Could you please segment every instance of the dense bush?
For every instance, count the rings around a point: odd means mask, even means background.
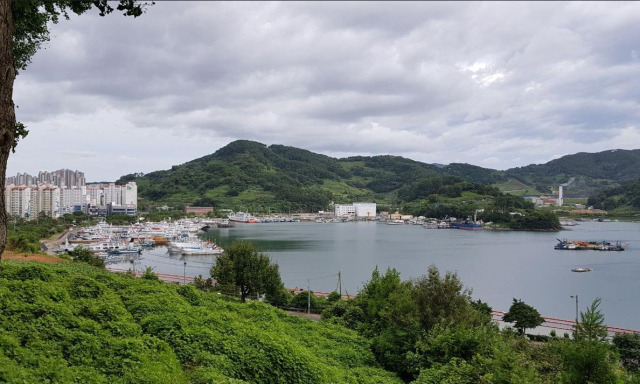
[[[59,265],[44,265],[5,261],[0,268],[0,382],[17,383],[337,383],[399,383],[394,375],[377,368],[367,341],[353,332],[337,325],[317,323],[293,317],[268,305],[255,302],[241,304],[214,293],[202,292],[192,286],[177,286],[150,279],[135,279],[128,275],[117,275],[79,263]]]

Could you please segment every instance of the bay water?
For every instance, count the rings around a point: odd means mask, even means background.
[[[473,289],[473,298],[487,302],[493,309],[507,311],[515,297],[536,308],[544,316],[575,319],[575,294],[578,298],[579,310],[583,311],[597,297],[602,299],[601,309],[608,325],[640,330],[640,223],[614,222],[584,222],[561,232],[467,231],[452,229],[429,229],[416,225],[389,225],[373,222],[329,223],[302,223],[237,224],[233,228],[210,230],[205,236],[225,247],[238,240],[252,242],[258,251],[268,254],[278,264],[285,286],[306,289],[307,285],[314,291],[332,291],[338,289],[338,271],[341,275],[343,293],[356,294],[370,278],[375,267],[382,272],[394,267],[404,280],[425,275],[430,265],[435,265],[443,275],[447,271],[456,272],[467,288]],[[143,252],[136,268],[153,267],[155,272],[208,277],[210,268],[215,264],[216,256],[184,256],[168,254],[165,247]],[[624,252],[553,250],[558,238],[572,240],[622,242],[630,244]],[[594,271],[583,273],[571,272],[575,267],[589,267]],[[128,262],[113,267],[130,268]]]

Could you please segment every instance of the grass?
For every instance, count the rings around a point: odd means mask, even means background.
[[[539,195],[543,193],[534,188],[523,183],[515,179],[511,178],[506,181],[501,183],[494,184],[493,186],[498,188],[502,192],[520,196],[525,195]]]

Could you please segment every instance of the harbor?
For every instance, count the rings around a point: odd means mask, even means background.
[[[616,239],[630,244],[624,252],[558,252],[552,248],[559,234],[552,232],[428,230],[419,225],[384,225],[365,221],[331,225],[313,222],[266,224],[238,224],[231,228],[213,228],[200,235],[205,240],[213,241],[223,249],[238,240],[251,242],[257,250],[270,256],[277,264],[286,287],[305,287],[309,278],[312,291],[334,291],[337,286],[337,273],[341,270],[343,293],[355,294],[361,289],[376,267],[383,273],[388,268],[396,268],[404,279],[416,278],[425,273],[429,265],[434,264],[442,272],[455,271],[467,287],[473,289],[473,297],[489,303],[493,308],[507,309],[514,297],[524,300],[546,315],[561,318],[572,318],[573,311],[569,296],[578,294],[586,300],[584,305],[599,296],[603,299],[602,307],[608,324],[638,329],[636,319],[640,317],[640,303],[636,296],[640,273],[640,248],[633,244],[640,244],[640,224],[617,222],[583,222],[561,233],[565,236],[578,239]],[[207,277],[218,256],[170,254],[166,246],[157,246],[131,258],[125,257],[109,266],[114,268],[143,270],[150,266],[157,273]],[[590,268],[589,273],[574,273],[575,268]]]

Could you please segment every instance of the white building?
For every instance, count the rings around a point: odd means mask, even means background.
[[[87,190],[86,186],[82,187],[63,188],[60,190],[61,194],[61,203],[62,207],[68,207],[78,205],[83,205],[88,203],[88,199]]]
[[[357,202],[352,205],[355,207],[355,216],[358,217],[367,217],[372,218],[376,217],[376,211],[377,207],[376,203]]]
[[[17,186],[11,183],[5,187],[5,205],[8,214],[24,217],[35,218],[42,212],[51,217],[59,217],[66,213],[70,213],[82,206],[83,211],[87,206],[100,207],[106,212],[109,205],[117,207],[125,213],[136,212],[137,208],[137,186],[135,182],[130,182],[124,185],[115,185],[115,183],[66,188],[60,188],[51,184],[44,184],[30,187],[26,185]],[[49,175],[41,175],[45,178]]]
[[[121,205],[137,205],[137,186],[135,182],[129,182],[125,185],[121,186]]]
[[[47,186],[45,187],[39,188],[40,201],[41,205],[38,213],[43,212],[48,216],[55,218],[60,216],[61,201],[60,200],[60,189],[56,186]]]
[[[103,195],[103,190],[101,187],[97,186],[88,186],[86,190],[88,202],[93,206],[101,205],[101,203]]]
[[[337,217],[348,216],[354,216],[356,212],[356,209],[354,205],[350,204],[349,205],[345,204],[335,204],[334,207],[335,216]]]
[[[28,214],[29,208],[29,202],[31,198],[31,188],[23,185],[22,186],[8,185],[5,189],[5,205],[7,209],[7,214],[18,216],[24,218]]]

